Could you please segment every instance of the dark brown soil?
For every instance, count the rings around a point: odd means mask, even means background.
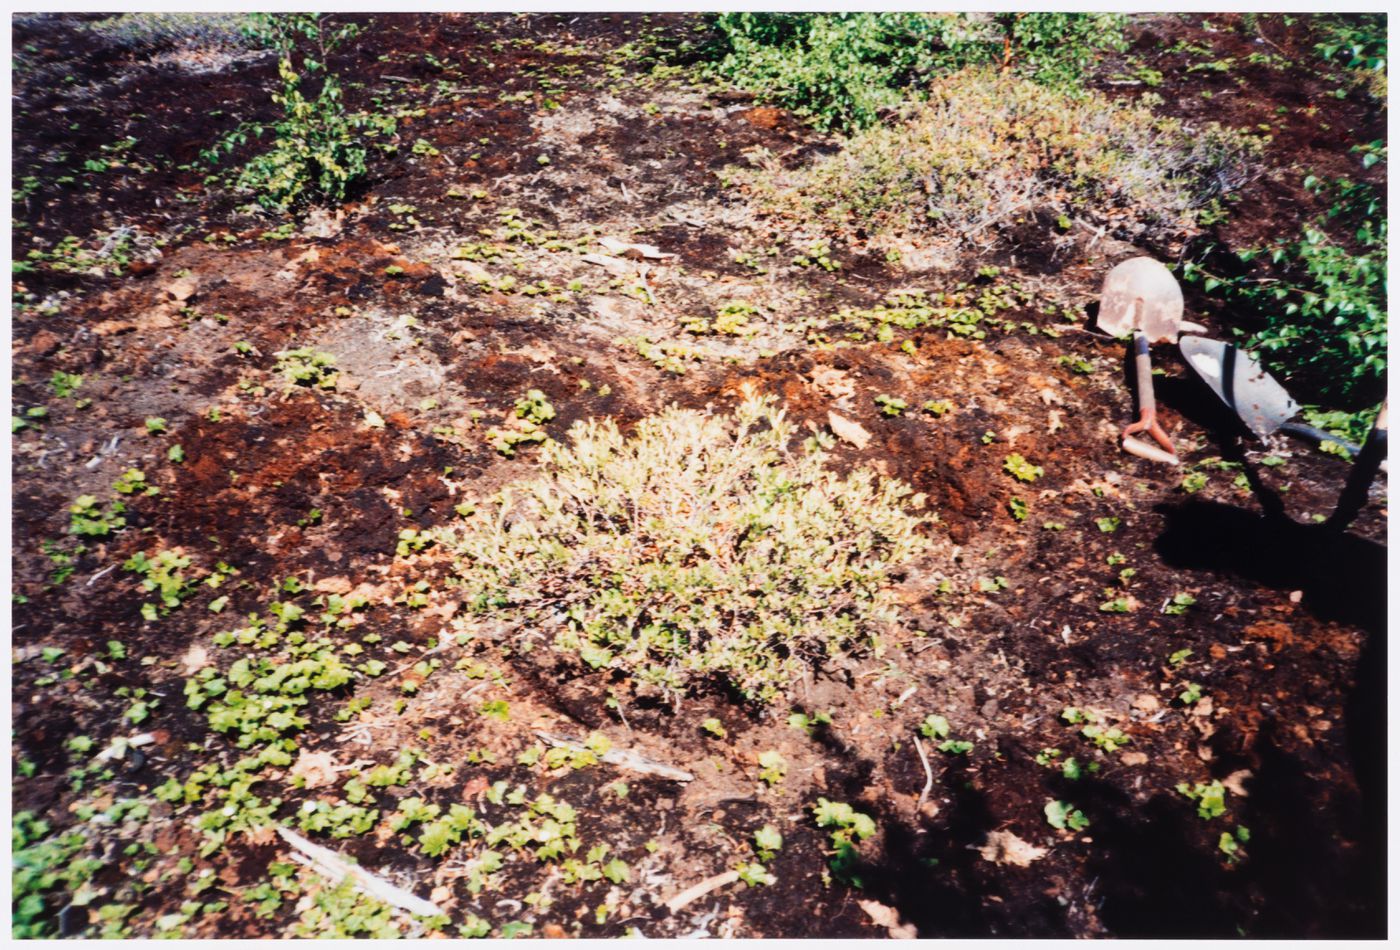
[[[75,828],[81,804],[137,797],[153,806],[145,823],[88,827],[105,859],[91,907],[126,902],[132,935],[145,936],[188,899],[203,868],[218,878],[197,900],[229,902],[181,924],[185,937],[281,937],[303,911],[292,901],[262,918],[240,896],[289,853],[275,835],[241,834],[202,857],[201,806],[155,802],[153,788],[245,754],[183,703],[192,651],[225,669],[237,656],[210,641],[279,597],[312,612],[314,595],[362,590],[370,600],[353,635],[379,634],[361,658],[387,663],[387,675],[312,698],[299,746],[339,762],[386,763],[408,745],[457,771],[431,783],[372,789],[383,817],[408,795],[471,804],[493,824],[512,816],[485,793],[498,780],[571,803],[585,848],[604,842],[633,869],[630,884],[568,883],[528,855],[512,858],[486,893],[471,894],[458,866],[472,846],[435,861],[387,830],[320,842],[441,906],[453,921],[530,922],[535,936],[881,937],[901,922],[922,937],[1376,937],[1385,933],[1386,507],[1384,479],[1345,534],[1314,523],[1332,510],[1348,466],[1296,444],[1247,442],[1170,348],[1157,348],[1159,407],[1188,467],[1223,459],[1196,494],[1180,488],[1183,473],[1125,456],[1115,443],[1133,407],[1122,347],[1064,323],[1063,310],[1091,306],[1107,266],[1143,250],[1081,241],[1066,253],[1029,224],[1010,255],[960,262],[954,272],[905,273],[834,247],[836,273],[769,260],[766,274],[735,260],[772,242],[715,175],[757,145],[792,163],[833,145],[784,113],[732,93],[649,76],[648,45],[695,33],[687,16],[438,14],[359,16],[364,32],[333,58],[353,107],[419,108],[344,207],[301,216],[290,239],[267,235],[282,223],[206,177],[198,153],[241,121],[270,119],[273,60],[243,51],[222,68],[195,72],[171,42],[119,46],[83,28],[90,16],[17,17],[13,177],[38,176],[40,188],[14,203],[16,260],[74,234],[91,252],[118,226],[149,238],[122,273],[36,269],[15,278],[13,415],[48,408],[12,438],[14,807]],[[834,408],[872,433],[868,446],[833,449],[837,468],[867,465],[928,495],[936,555],[899,578],[904,623],[886,656],[813,672],[793,708],[832,717],[810,735],[715,688],[673,710],[641,700],[626,676],[603,682],[550,652],[486,638],[453,653],[412,693],[401,685],[470,597],[432,557],[395,557],[400,532],[450,522],[456,506],[533,472],[533,445],[503,459],[486,437],[529,388],[543,391],[559,414],[544,427],[557,440],[579,419],[611,415],[624,427],[669,405],[727,410],[747,386],[777,396],[806,436]],[[1364,172],[1348,144],[1384,137],[1385,113],[1360,89],[1323,97],[1340,83],[1314,56],[1307,18],[1259,17],[1262,41],[1236,16],[1165,15],[1134,19],[1135,44],[1120,64],[1159,70],[1163,112],[1271,132],[1262,166],[1206,240],[1237,249],[1289,231],[1321,210],[1302,175],[1362,177],[1383,188],[1385,163]],[[960,283],[1015,283],[1027,293],[982,340],[918,330],[912,354],[892,343],[807,343],[795,324],[912,287],[948,294]],[[541,295],[481,287],[452,249],[487,237],[508,210],[567,241],[608,234],[678,255],[649,267],[650,309],[572,251],[515,244],[483,270],[556,287]],[[680,320],[740,297],[762,301],[767,337],[695,343],[709,355],[680,375],[662,371],[619,338],[684,338]],[[516,764],[539,730],[604,733],[615,743],[696,774],[686,785],[614,770]],[[224,561],[239,574],[152,622],[126,557],[182,549],[202,577]],[[811,818],[819,795],[870,814],[879,832],[861,846],[860,889],[829,878],[829,837]],[[769,887],[731,883],[671,914],[664,899],[753,857],[752,833],[770,823],[784,835]],[[75,553],[68,508],[83,493],[126,502],[126,528]],[[342,376],[335,390],[292,385],[275,369],[278,353],[299,346],[335,353]],[[921,762],[912,737],[926,714],[941,713],[975,748]],[[1104,754],[1059,717],[1069,706],[1092,709],[1132,739],[1122,751]],[[76,789],[71,773],[120,735],[152,740]],[[1224,816],[1205,820],[1175,787],[1221,779],[1229,789]],[[280,820],[338,788],[301,789],[275,770],[261,794],[281,796]],[[991,860],[982,849],[1001,831],[1046,850],[1026,867]],[[1081,809],[1091,823],[1078,833],[1050,828],[1043,809],[1057,799]],[[1188,314],[1223,336],[1232,321],[1187,285]],[[789,778],[772,788],[758,780],[758,753],[776,748],[789,761]],[[83,162],[127,135],[136,139],[116,170],[84,172]],[[1035,761],[1049,747],[1087,766],[1077,781]],[[471,679],[452,665],[466,654],[503,672],[503,684]],[[113,481],[139,468],[160,494],[116,496]],[[1002,464],[1015,451],[1045,470],[1032,485],[1013,480]],[[335,722],[352,689],[377,700],[363,721]],[[142,723],[123,721],[137,687],[161,699]],[[160,852],[135,870],[121,848],[144,839]],[[1239,62],[1228,71],[1188,71],[1207,57],[1184,43]],[[73,556],[71,576],[56,582],[46,542]],[[1237,861],[1220,851],[1221,832],[1250,829]],[[427,609],[406,607],[403,594],[422,580],[433,588]],[[835,370],[851,387],[839,406],[817,372]],[[56,370],[85,377],[66,399],[48,384]],[[894,419],[878,412],[881,393],[915,407]],[[80,933],[86,910],[71,907],[54,926]],[[508,701],[506,722],[478,714],[484,700]],[[933,398],[954,403],[940,418],[914,409]],[[1164,610],[1179,593],[1195,599],[1180,616]],[[711,716],[725,724],[723,741],[699,728]]]

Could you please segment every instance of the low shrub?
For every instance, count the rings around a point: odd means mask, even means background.
[[[272,101],[282,108],[282,117],[268,127],[253,123],[239,126],[201,156],[210,163],[244,143],[272,131],[271,148],[247,162],[236,178],[236,188],[253,195],[261,206],[280,213],[317,202],[335,203],[344,200],[350,187],[367,173],[368,137],[392,134],[397,124],[392,118],[365,113],[346,113],[339,81],[327,68],[326,57],[358,31],[352,24],[330,29],[323,15],[308,13],[286,14],[249,14],[245,31],[249,39],[278,52],[281,90],[272,93]],[[304,80],[319,76],[319,89],[310,98],[303,90]]]
[[[1060,88],[1078,88],[1084,73],[1102,49],[1123,49],[1122,15],[1069,13],[947,14],[904,12],[824,14],[735,12],[718,14],[714,20],[724,37],[713,73],[762,98],[786,106],[822,129],[864,128],[874,124],[881,113],[897,107],[906,95],[921,96],[921,85],[931,77],[971,65],[998,62],[1040,82]]]
[[[508,487],[464,525],[440,530],[439,538],[456,554],[456,578],[470,594],[473,611],[515,621],[515,627],[547,632],[559,650],[576,655],[591,668],[623,670],[675,704],[686,690],[714,677],[752,700],[769,703],[784,695],[810,666],[865,650],[879,651],[879,629],[896,617],[889,574],[926,548],[911,510],[924,502],[896,480],[877,481],[867,469],[840,478],[825,467],[823,453],[814,441],[801,454],[788,449],[794,430],[770,398],[747,397],[730,417],[674,408],[642,421],[627,439],[611,419],[580,421],[570,430],[570,444],[551,442],[542,445],[540,476]]]
[[[750,191],[770,212],[804,221],[814,219],[845,239],[868,237],[875,248],[921,239],[988,246],[997,242],[1000,228],[1041,211],[1067,224],[1076,215],[1126,240],[1181,241],[1197,232],[1197,212],[1212,199],[1244,183],[1249,158],[1259,150],[1259,140],[1213,125],[1196,129],[1137,105],[1117,103],[1095,93],[1076,96],[987,68],[971,68],[932,83],[928,99],[898,125],[873,127],[849,137],[840,152],[790,172],[760,157],[759,168],[727,168],[723,178]]]

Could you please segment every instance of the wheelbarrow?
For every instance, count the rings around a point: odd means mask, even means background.
[[[1180,286],[1167,267],[1152,258],[1138,257],[1122,262],[1110,270],[1104,281],[1097,324],[1101,330],[1117,338],[1130,333],[1140,419],[1123,430],[1121,443],[1124,450],[1141,458],[1173,465],[1180,464],[1172,441],[1158,421],[1149,350],[1149,343],[1175,342],[1183,329],[1204,330],[1203,326],[1182,321],[1184,305]],[[1135,437],[1137,433],[1147,433],[1157,445]]]
[[[1300,408],[1283,387],[1265,371],[1251,354],[1229,343],[1189,335],[1180,337],[1179,345],[1186,362],[1255,436],[1262,440],[1279,432],[1318,445],[1325,441],[1340,445],[1356,460],[1329,525],[1344,527],[1358,514],[1377,471],[1389,471],[1385,458],[1387,451],[1388,408],[1384,403],[1364,447],[1311,426],[1291,421]]]

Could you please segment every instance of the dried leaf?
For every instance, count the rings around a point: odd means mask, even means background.
[[[598,243],[604,247],[610,254],[637,259],[642,258],[661,260],[675,257],[675,254],[661,252],[656,246],[626,242],[607,236],[598,238]]]
[[[871,434],[860,425],[839,415],[832,411],[828,411],[828,422],[833,432],[839,437],[853,444],[859,449],[863,449],[871,439]]]
[[[901,922],[899,914],[896,909],[872,900],[859,900],[858,905],[864,911],[877,926],[886,928],[889,936],[896,939],[916,939],[918,935],[917,928],[910,924]]]
[[[1243,783],[1251,778],[1254,774],[1249,770],[1238,770],[1222,780],[1222,784],[1231,794],[1241,797],[1248,797],[1248,792]]]
[[[996,864],[1007,864],[1019,867],[1026,867],[1048,854],[1047,849],[1030,844],[1009,831],[995,831],[988,834],[986,842],[979,850],[984,859]]]
[[[840,399],[848,397],[854,394],[855,388],[846,372],[832,367],[824,366],[819,366],[812,370],[811,375],[814,386],[823,393],[835,399]]]
[[[182,665],[182,675],[186,677],[193,676],[209,664],[208,652],[206,648],[199,644],[192,644],[186,652],[181,656],[180,661]]]
[[[335,759],[330,752],[312,752],[302,749],[289,774],[293,777],[301,776],[305,782],[305,787],[309,789],[335,784],[337,769]]]
[[[635,265],[621,258],[607,255],[593,254],[582,255],[582,261],[603,267],[611,273],[618,276],[629,276],[636,271]]]

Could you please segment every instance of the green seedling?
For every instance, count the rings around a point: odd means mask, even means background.
[[[1038,478],[1044,475],[1044,471],[1042,467],[1029,463],[1020,453],[1011,453],[1004,461],[1004,470],[1022,482],[1033,482]]]
[[[1182,592],[1175,593],[1170,601],[1163,609],[1163,613],[1176,616],[1185,614],[1189,608],[1196,603],[1196,599],[1188,593]]]
[[[1168,662],[1171,667],[1177,668],[1183,665],[1195,652],[1189,648],[1183,648],[1172,653],[1168,658]]]
[[[758,776],[760,780],[772,787],[783,781],[786,776],[788,765],[786,760],[777,750],[767,750],[760,753],[758,757],[758,763],[761,768]]]
[[[1080,831],[1088,827],[1090,823],[1082,811],[1062,801],[1052,800],[1046,804],[1044,811],[1047,822],[1054,828],[1058,830],[1065,830]]]
[[[882,414],[889,417],[897,417],[901,415],[907,407],[907,401],[884,394],[875,396],[874,402],[879,406]]]
[[[1192,787],[1183,782],[1175,786],[1176,791],[1188,799],[1196,802],[1198,817],[1209,820],[1223,815],[1226,810],[1225,801],[1226,791],[1219,779],[1208,783],[1195,783]]]
[[[819,727],[832,725],[831,716],[825,712],[817,712],[811,716],[798,712],[793,712],[787,719],[788,725],[793,728],[803,730],[810,736],[814,734]]]
[[[333,368],[337,358],[332,354],[315,351],[310,348],[304,347],[279,352],[275,370],[283,375],[287,381],[295,385],[310,385],[325,389],[335,389],[339,372]]]
[[[831,829],[831,843],[833,851],[831,870],[837,879],[859,888],[863,886],[863,880],[856,872],[858,857],[856,842],[865,840],[875,833],[876,826],[872,818],[855,810],[847,803],[830,801],[820,796],[817,805],[813,806],[813,813],[819,827]]]

